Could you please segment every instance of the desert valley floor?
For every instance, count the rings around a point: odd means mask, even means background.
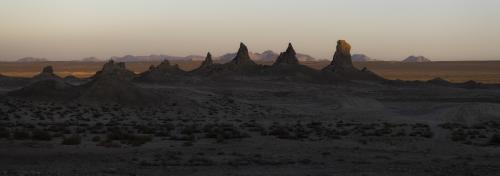
[[[120,105],[86,105],[75,103],[32,102],[20,99],[2,99],[0,103],[1,124],[0,137],[6,138],[6,130],[11,131],[11,139],[0,140],[0,175],[163,175],[167,173],[173,175],[427,175],[497,175],[500,171],[500,150],[491,138],[500,132],[499,116],[500,112],[500,89],[486,90],[473,90],[430,85],[416,87],[412,86],[404,87],[360,82],[332,85],[269,82],[246,80],[232,83],[202,82],[198,83],[172,83],[164,85],[138,84],[142,89],[164,96],[165,102],[144,107],[125,108]]]

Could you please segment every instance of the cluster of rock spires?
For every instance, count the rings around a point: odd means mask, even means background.
[[[209,52],[204,61],[197,69],[187,72],[179,68],[179,65],[172,65],[167,59],[156,66],[152,65],[147,71],[137,74],[127,69],[124,63],[117,63],[112,60],[103,65],[102,69],[87,81],[79,85],[68,84],[68,82],[54,74],[54,69],[50,66],[45,67],[40,74],[33,77],[34,82],[19,90],[9,93],[11,95],[26,97],[45,97],[53,99],[57,97],[62,97],[62,99],[75,99],[87,101],[130,103],[135,103],[146,104],[161,101],[161,97],[151,92],[147,92],[132,82],[137,81],[154,83],[159,82],[181,80],[186,77],[235,77],[248,76],[257,78],[263,80],[287,80],[311,82],[320,82],[325,83],[338,81],[361,80],[365,81],[386,82],[386,80],[365,68],[360,70],[353,66],[350,44],[343,40],[337,42],[336,50],[331,63],[322,70],[316,70],[300,64],[297,54],[291,43],[284,52],[280,53],[274,64],[267,66],[256,64],[250,57],[247,46],[241,43],[236,55],[230,62],[223,64],[214,63],[212,56]],[[430,80],[429,83],[441,85],[449,85],[450,83],[441,79]],[[467,85],[478,85],[471,83]]]
[[[127,69],[126,68],[125,63],[122,62],[116,63],[112,60],[110,60],[110,61],[104,64],[102,69],[95,74],[93,78],[94,79],[96,79],[100,77],[113,77],[117,79],[126,80],[130,80],[134,78],[135,77],[135,73]]]
[[[172,78],[176,76],[186,74],[184,73],[186,72],[179,68],[178,64],[173,65],[172,66],[168,60],[164,60],[157,66],[151,65],[148,70],[143,73],[140,74],[136,79],[136,80],[145,82],[149,81],[152,82],[160,82],[167,81]]]

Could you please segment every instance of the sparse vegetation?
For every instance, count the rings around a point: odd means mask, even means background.
[[[52,137],[49,132],[48,132],[41,130],[36,130],[32,132],[32,139],[35,140],[48,141],[52,140]]]
[[[62,144],[65,145],[80,145],[81,143],[82,138],[79,135],[75,134],[73,135],[72,135],[68,137],[64,137],[62,141]]]

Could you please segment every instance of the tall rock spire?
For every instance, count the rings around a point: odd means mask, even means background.
[[[236,56],[230,63],[237,65],[255,65],[257,64],[253,61],[251,59],[249,55],[248,49],[246,45],[242,43],[240,43],[240,47],[236,55]]]
[[[205,67],[209,66],[213,64],[212,56],[210,52],[208,52],[206,57],[204,61],[202,62],[201,67]]]
[[[282,52],[278,57],[276,61],[273,65],[288,64],[299,64],[298,58],[296,57],[296,53],[291,43],[289,43],[288,47],[285,52]]]
[[[352,57],[350,52],[351,48],[350,44],[348,43],[344,40],[340,40],[337,42],[336,51],[332,61],[330,65],[331,67],[332,65],[334,69],[343,69],[348,68],[346,69],[353,68],[352,60],[351,56]]]

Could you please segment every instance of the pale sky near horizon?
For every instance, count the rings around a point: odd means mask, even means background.
[[[500,0],[494,0],[253,0],[0,0],[0,61],[8,61],[30,56],[47,58],[51,60],[76,60],[86,57],[94,56],[104,59],[113,56],[163,54],[182,56],[194,54],[203,56],[208,51],[217,56],[238,50],[239,42],[245,42],[251,51],[260,52],[269,49],[278,52],[285,50],[288,42],[292,42],[297,52],[309,54],[320,59],[331,59],[338,39],[344,39],[351,43],[354,53],[362,53],[376,59],[399,60],[411,55],[423,55],[433,60],[500,60]]]

